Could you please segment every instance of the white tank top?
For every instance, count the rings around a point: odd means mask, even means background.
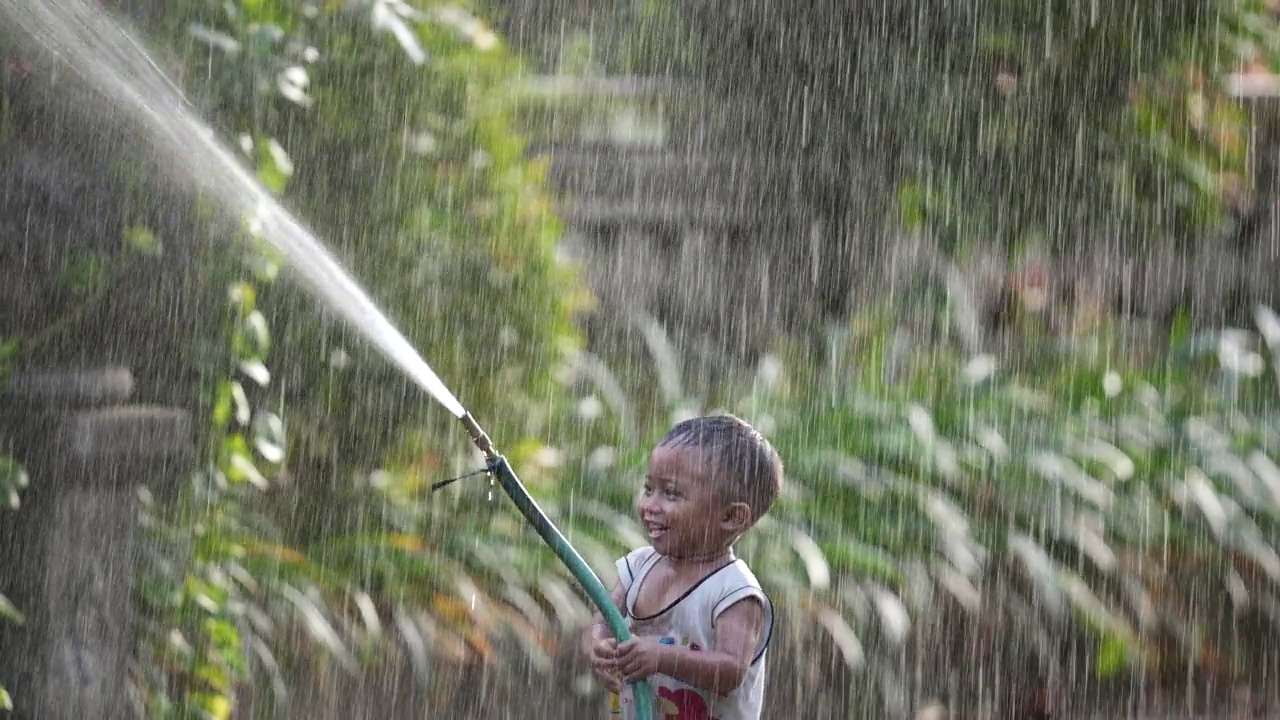
[[[764,610],[764,622],[760,643],[741,685],[726,697],[700,690],[665,675],[652,675],[648,681],[655,695],[653,699],[654,720],[759,720],[764,698],[766,648],[773,628],[773,611],[771,603],[745,562],[731,557],[727,564],[711,573],[687,593],[658,614],[645,618],[635,617],[634,606],[644,579],[663,557],[651,547],[643,547],[618,560],[616,564],[620,582],[625,592],[625,617],[633,635],[659,638],[659,642],[687,647],[695,651],[715,648],[715,619],[729,607],[747,598],[759,598]],[[631,688],[627,685],[620,696],[611,696],[610,715],[628,720],[648,720],[636,718]]]

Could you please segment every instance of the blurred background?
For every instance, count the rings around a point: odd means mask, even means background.
[[[785,497],[739,548],[778,605],[780,624],[770,648],[768,718],[1259,718],[1280,715],[1280,364],[1278,205],[1280,10],[1271,0],[981,1],[474,0],[48,0],[54,14],[96,6],[130,27],[137,46],[102,48],[105,78],[125,51],[154,65],[274,196],[305,222],[491,433],[539,501],[608,585],[616,557],[645,542],[631,507],[651,447],[674,421],[700,412],[733,411],[770,436],[787,464]],[[590,609],[579,587],[484,477],[430,492],[431,484],[484,466],[453,419],[304,287],[259,231],[197,188],[211,157],[197,149],[180,162],[154,149],[152,126],[120,110],[121,87],[94,87],[56,31],[32,32],[26,0],[0,8],[0,500],[0,701],[17,718],[581,718],[604,716],[606,700],[575,650]],[[141,106],[162,108],[164,91],[140,85]]]

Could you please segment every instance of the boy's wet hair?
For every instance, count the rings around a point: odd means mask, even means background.
[[[753,522],[763,516],[777,499],[781,486],[783,471],[780,456],[768,441],[748,423],[731,414],[695,417],[674,425],[659,443],[659,447],[676,448],[696,448],[701,452],[713,482],[735,502],[744,502],[751,507]]]

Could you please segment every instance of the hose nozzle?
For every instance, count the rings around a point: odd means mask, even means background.
[[[493,461],[497,459],[497,453],[490,438],[478,424],[468,411],[460,419],[470,436],[473,442],[486,457],[489,461]]]

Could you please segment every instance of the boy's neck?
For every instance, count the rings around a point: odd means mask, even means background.
[[[669,562],[676,566],[693,567],[724,564],[733,560],[734,556],[732,546],[728,545],[720,549],[705,553],[680,557],[666,556]]]

